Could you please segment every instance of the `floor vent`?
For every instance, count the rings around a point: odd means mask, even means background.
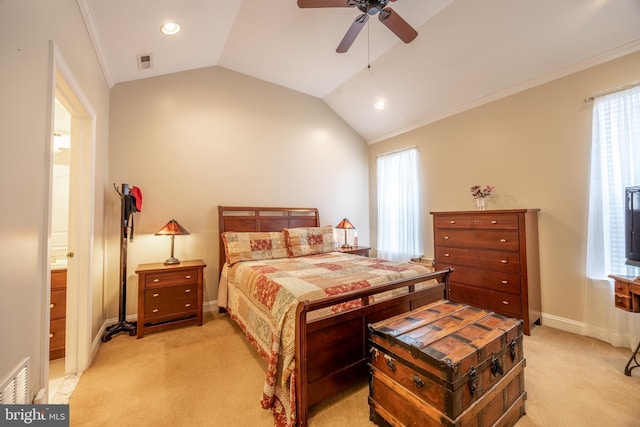
[[[143,70],[152,68],[152,54],[145,54],[141,55],[137,55],[138,70]]]
[[[29,358],[25,358],[3,381],[0,386],[0,404],[29,404],[28,397],[29,363]]]

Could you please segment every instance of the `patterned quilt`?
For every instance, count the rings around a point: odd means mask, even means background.
[[[273,412],[276,426],[294,426],[296,421],[295,382],[295,312],[299,301],[319,299],[365,288],[383,285],[396,280],[414,277],[432,271],[427,266],[413,263],[401,263],[335,252],[307,256],[257,261],[245,261],[223,268],[218,299],[219,306],[227,309],[232,319],[236,321],[268,365],[267,377],[264,385],[261,405]],[[349,310],[360,306],[360,299],[319,310],[310,314],[309,319],[315,318]],[[377,296],[374,302],[407,292],[406,287]]]

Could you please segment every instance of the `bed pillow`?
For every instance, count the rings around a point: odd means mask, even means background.
[[[283,232],[224,232],[222,235],[225,251],[226,261],[229,266],[241,261],[249,261],[275,259],[288,257],[285,236]]]
[[[335,240],[333,226],[323,226],[319,227],[285,228],[284,231],[286,238],[287,249],[289,257],[294,257],[317,254],[334,251],[335,249]]]

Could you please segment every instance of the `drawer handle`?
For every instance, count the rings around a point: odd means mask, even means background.
[[[501,259],[501,263],[506,264],[508,263],[508,260],[503,259],[502,261]]]
[[[495,220],[492,220],[491,223],[492,224],[496,224],[499,223]]]
[[[509,305],[509,302],[504,300],[503,299],[502,304],[507,305]]]
[[[450,220],[450,224],[454,224],[457,222],[454,220]]]
[[[504,284],[508,284],[509,283],[508,280],[502,280],[501,283]]]
[[[449,257],[451,255],[449,253],[445,253],[444,255],[445,257]]]
[[[190,279],[193,277],[190,275],[186,275],[185,277],[186,279]]]
[[[157,297],[161,294],[155,293],[151,296],[156,297]]]
[[[156,313],[160,310],[156,308],[157,309],[153,309],[153,313]]]
[[[191,291],[191,289],[185,289],[185,293],[190,293]]]
[[[502,243],[506,243],[508,241],[505,239],[500,239],[501,244]]]
[[[54,337],[54,333],[50,333],[49,336],[50,339]]]
[[[55,304],[53,303],[52,304],[51,302],[50,307],[52,310],[55,306]]]
[[[449,239],[449,236],[444,236],[444,239],[447,240]]]
[[[412,382],[416,387],[421,388],[425,386],[425,385],[424,381],[417,375],[415,373],[412,377]]]
[[[192,304],[189,303],[185,304],[185,308],[191,307],[191,305]]]
[[[161,280],[157,278],[152,281],[155,283],[156,283],[160,281]]]

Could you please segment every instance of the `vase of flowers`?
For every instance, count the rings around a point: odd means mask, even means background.
[[[486,199],[491,193],[494,190],[494,186],[490,185],[485,185],[484,188],[478,185],[475,185],[470,188],[470,191],[476,202],[476,210],[485,210],[485,203]]]

